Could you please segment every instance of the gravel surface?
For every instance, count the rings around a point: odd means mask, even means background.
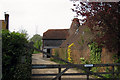
[[[52,61],[49,60],[51,59],[45,58],[44,59],[42,53],[38,54],[33,54],[32,57],[32,64],[58,64]],[[58,73],[58,69],[56,68],[52,69],[32,69],[32,74],[39,74],[52,73]],[[76,75],[78,76],[62,76],[62,80],[85,80],[87,80],[82,78],[86,78],[86,74],[85,76],[80,76]],[[49,80],[55,77],[56,76],[32,76],[32,80],[45,80]],[[69,69],[69,70],[65,72],[67,73],[78,73],[78,71],[74,69]],[[62,70],[64,70],[63,68]],[[34,78],[35,79],[33,79],[33,78]],[[38,79],[38,78],[39,78],[40,79]],[[80,79],[80,78],[81,78],[82,79]]]

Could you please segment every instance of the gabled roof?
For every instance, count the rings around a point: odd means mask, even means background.
[[[51,29],[47,30],[47,31],[43,33],[43,40],[46,39],[63,39],[63,40],[67,38],[68,34],[68,30],[70,29]]]

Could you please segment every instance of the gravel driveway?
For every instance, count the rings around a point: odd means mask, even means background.
[[[32,64],[58,64],[54,62],[49,60],[50,59],[44,58],[43,57],[42,53],[38,54],[33,54],[32,57]],[[38,74],[51,73],[58,73],[58,69],[54,68],[55,69],[32,69],[32,74]],[[87,80],[85,79],[79,79],[82,78],[86,78],[86,76],[62,76],[62,80]],[[35,76],[33,77],[32,75],[32,80],[46,80],[50,80],[56,76],[42,76],[44,77],[40,76]],[[65,72],[67,73],[78,73],[78,71],[74,69],[69,69],[69,70]],[[64,70],[63,68],[62,70]],[[35,79],[33,79],[33,78],[34,78]],[[39,78],[40,79],[38,79],[38,78]],[[50,79],[48,79],[48,78],[49,78]]]

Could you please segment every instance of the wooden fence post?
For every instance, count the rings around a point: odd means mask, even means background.
[[[61,68],[59,66],[58,71],[60,74],[61,72]],[[61,80],[61,76],[57,79],[60,80]]]
[[[114,66],[112,66],[112,70],[113,74],[112,73],[114,79],[115,76],[114,71]]]
[[[87,80],[89,80],[89,73],[87,73]],[[89,72],[91,68],[92,67],[88,67]]]

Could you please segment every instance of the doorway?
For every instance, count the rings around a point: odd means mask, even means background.
[[[51,49],[47,49],[47,53],[51,54]],[[49,58],[51,57],[47,55],[47,58]]]

